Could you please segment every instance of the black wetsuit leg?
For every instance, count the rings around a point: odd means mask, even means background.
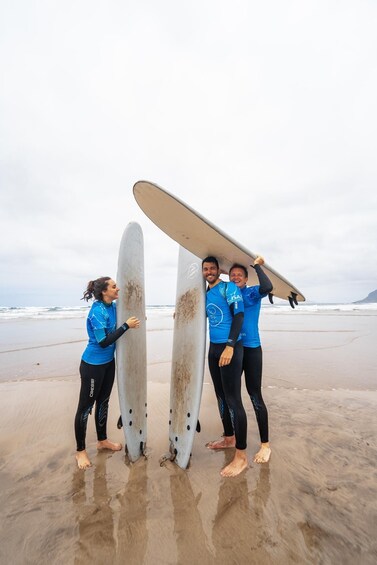
[[[246,388],[251,399],[256,416],[261,442],[266,444],[269,440],[268,417],[267,409],[262,396],[261,383],[262,385],[262,348],[260,347],[253,348],[249,347],[244,347],[243,366],[245,377]]]
[[[95,403],[96,403],[95,416],[95,421],[98,441],[107,440],[106,430],[109,399],[113,385],[115,374],[115,361],[100,365],[91,365],[82,360],[80,365],[81,385],[78,407],[75,418],[75,432],[77,447],[77,451],[81,451],[85,449],[85,445],[87,422],[89,416]]]
[[[107,439],[107,428],[108,408],[110,396],[113,386],[115,375],[115,360],[107,364],[103,381],[99,394],[96,400],[95,421],[98,442]]]
[[[219,359],[224,348],[224,344],[216,344],[210,343],[208,354],[208,363],[211,376],[213,383],[218,405],[221,420],[222,420],[225,436],[234,436],[234,431],[232,422],[227,403],[226,404],[225,395],[222,384],[221,369],[219,366]]]
[[[241,392],[241,382],[242,368],[243,348],[242,344],[238,342],[235,346],[232,360],[230,364],[220,368],[218,364],[222,352],[227,344],[218,344],[210,343],[208,358],[209,367],[218,403],[220,415],[223,424],[225,437],[235,435],[237,449],[246,449],[247,443],[247,419],[245,410],[242,403]]]

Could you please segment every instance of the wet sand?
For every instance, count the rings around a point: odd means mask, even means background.
[[[148,333],[148,457],[130,465],[123,453],[97,452],[93,418],[89,419],[87,443],[93,466],[85,472],[75,468],[73,422],[79,389],[78,360],[86,340],[83,320],[14,323],[0,329],[0,336],[8,335],[9,343],[2,339],[0,381],[0,461],[1,486],[0,503],[0,563],[108,564],[207,564],[270,563],[373,564],[377,561],[375,534],[377,523],[377,379],[376,375],[377,314],[292,314],[262,317],[261,325],[264,350],[264,397],[269,410],[272,457],[267,465],[255,465],[251,460],[258,447],[257,427],[249,398],[243,395],[249,423],[248,438],[249,469],[234,479],[221,478],[219,472],[232,456],[232,451],[209,452],[205,443],[220,436],[221,428],[212,386],[206,372],[200,418],[202,431],[196,436],[190,468],[185,472],[169,461],[161,467],[158,459],[168,450],[168,422],[171,334],[169,327]],[[115,428],[119,412],[116,388],[110,404],[109,438],[123,442],[123,433]]]

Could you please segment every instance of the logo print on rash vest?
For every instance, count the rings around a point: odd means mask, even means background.
[[[214,327],[220,324],[223,320],[223,312],[216,304],[212,303],[211,303],[207,305],[207,314],[209,321],[210,325]]]

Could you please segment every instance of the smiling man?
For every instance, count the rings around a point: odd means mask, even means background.
[[[208,356],[208,363],[218,403],[220,415],[223,424],[224,434],[220,440],[211,442],[206,446],[211,449],[236,448],[233,461],[220,472],[223,477],[231,477],[240,474],[248,465],[246,452],[247,442],[247,419],[241,397],[241,383],[243,348],[240,338],[240,333],[244,317],[243,301],[241,292],[233,282],[228,283],[220,279],[220,270],[217,258],[209,256],[202,261],[202,270],[203,276],[208,284],[206,299],[206,311],[209,323],[210,342]]]

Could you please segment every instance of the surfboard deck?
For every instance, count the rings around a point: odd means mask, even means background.
[[[120,289],[117,305],[117,326],[122,325],[130,316],[136,316],[140,321],[140,327],[136,329],[128,329],[124,336],[117,340],[116,347],[117,382],[120,408],[126,445],[126,451],[131,461],[135,461],[145,453],[147,434],[147,380],[146,357],[146,324],[144,278],[144,253],[143,236],[140,224],[131,221],[127,226],[122,237],[119,250],[117,278],[117,284]]]
[[[189,463],[193,444],[198,422],[203,383],[204,371],[206,336],[205,283],[202,275],[201,260],[181,246],[179,250],[173,342],[171,378],[169,428],[170,452],[172,457],[179,467],[186,469]]]
[[[133,188],[134,197],[142,210],[158,227],[179,244],[201,259],[211,255],[217,257],[221,269],[224,273],[228,273],[231,266],[235,263],[239,263],[248,267],[249,285],[259,284],[255,270],[250,266],[253,262],[257,255],[246,248],[217,227],[185,203],[164,189],[155,184],[148,181],[137,181]],[[300,301],[305,301],[304,295],[291,283],[266,263],[262,266],[273,285],[272,295],[289,301],[292,307]]]

